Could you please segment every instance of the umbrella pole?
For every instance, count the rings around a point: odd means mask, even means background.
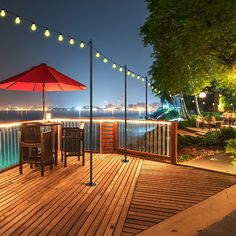
[[[125,125],[124,123],[125,127],[125,130],[124,145],[125,146],[124,151],[124,160],[121,160],[125,163],[126,163],[130,162],[127,160],[127,67],[125,64],[124,69],[125,67],[124,72],[125,72],[124,76],[124,80],[125,94]]]
[[[93,105],[93,59],[93,46],[92,41],[89,42],[90,52],[90,114],[89,139],[90,158],[90,181],[85,185],[90,186],[95,186],[96,184],[97,183],[93,182],[93,172],[92,174],[93,168],[93,162],[92,164],[93,158],[93,139],[92,141],[93,133],[93,109],[92,111]]]
[[[45,120],[45,85],[43,82],[43,120]]]

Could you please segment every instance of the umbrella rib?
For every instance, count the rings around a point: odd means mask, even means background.
[[[5,88],[7,89],[12,86],[16,84],[18,81],[13,82],[11,85],[10,85]]]
[[[61,90],[64,91],[64,90],[61,86],[57,80],[57,83]]]
[[[36,86],[36,82],[34,85],[33,91],[35,91]]]

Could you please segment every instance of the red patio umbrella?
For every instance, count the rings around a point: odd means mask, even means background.
[[[40,65],[33,67],[29,70],[9,78],[5,80],[0,82],[0,89],[12,90],[23,91],[42,92],[43,96],[43,118],[45,118],[45,92],[58,91],[68,91],[83,90],[88,87],[59,72],[53,68],[45,64],[40,64]]]

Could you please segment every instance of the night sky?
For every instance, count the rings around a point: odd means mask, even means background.
[[[72,0],[68,1],[56,0],[30,0],[0,0],[0,8],[5,8],[41,24],[57,30],[60,32],[76,37],[87,42],[92,39],[95,47],[108,57],[112,59],[121,65],[126,64],[132,70],[145,76],[147,73],[152,62],[150,56],[152,51],[150,47],[144,47],[142,43],[142,39],[139,35],[139,28],[143,23],[148,14],[144,0],[101,0],[97,1],[93,0]],[[63,73],[83,83],[88,86],[87,91],[71,92],[55,92],[46,94],[47,105],[58,106],[80,106],[89,104],[89,48],[80,49],[77,42],[77,46],[71,46],[66,42],[59,43],[57,40],[58,35],[54,34],[47,40],[43,35],[43,31],[31,32],[29,28],[29,24],[23,21],[20,25],[14,25],[12,16],[9,16],[0,20],[0,81],[26,70],[41,63],[46,63]],[[94,105],[104,105],[108,103],[118,104],[123,99],[124,91],[124,74],[112,69],[112,64],[104,64],[101,59],[94,58]],[[26,106],[35,105],[41,106],[41,94],[39,93],[6,91],[0,90],[0,105],[24,105]],[[128,103],[145,102],[145,83],[128,77]],[[151,93],[149,89],[149,102],[154,102],[158,100]]]

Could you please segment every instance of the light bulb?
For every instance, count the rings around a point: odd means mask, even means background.
[[[142,79],[143,83],[145,80],[143,77]]]
[[[131,74],[130,70],[129,72],[128,70],[127,75],[130,76]]]
[[[105,62],[103,63],[105,63],[109,62],[108,61],[107,57],[106,59],[105,57],[103,61]]]
[[[15,19],[15,24],[20,24],[21,22],[21,20],[19,16],[18,15]]]
[[[75,44],[75,40],[72,38],[70,38],[69,43],[70,45],[74,45]]]
[[[32,31],[36,31],[37,29],[37,27],[35,23],[32,23],[31,28]]]
[[[45,37],[50,37],[50,33],[49,29],[46,29],[44,33]]]
[[[152,84],[149,82],[148,85],[149,86]]]
[[[100,53],[98,51],[96,54],[97,59],[98,58],[100,57]]]
[[[120,66],[119,71],[122,72],[123,70],[122,66],[121,68]]]
[[[115,69],[117,68],[115,67],[117,67],[115,63],[113,63],[112,68]]]
[[[2,10],[1,8],[0,15],[2,18],[6,16],[6,12],[3,8]]]
[[[135,74],[133,72],[132,75],[133,79],[135,76]]]
[[[140,80],[140,76],[138,74],[137,79]]]
[[[58,39],[59,42],[62,42],[64,39],[63,35],[61,34],[59,34]]]
[[[85,46],[83,42],[80,43],[80,48],[84,48]]]

